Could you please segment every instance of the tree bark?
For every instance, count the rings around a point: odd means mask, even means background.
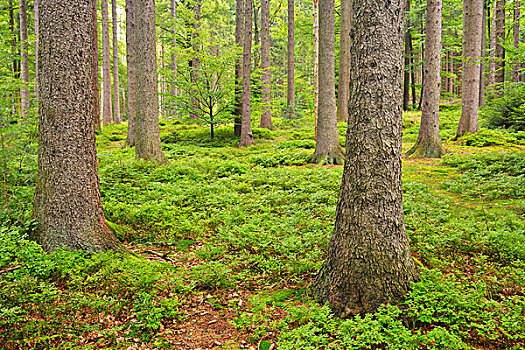
[[[158,113],[159,113],[158,103],[156,55],[155,1],[156,0],[135,0],[135,13],[140,15],[135,17],[136,23],[135,31],[136,37],[136,70],[137,92],[135,127],[135,152],[136,158],[157,163],[167,163],[167,160],[162,150],[159,133]]]
[[[319,109],[316,146],[315,152],[310,161],[317,163],[343,164],[344,158],[344,152],[339,143],[337,123],[335,92],[335,5],[334,0],[319,0]]]
[[[242,82],[242,59],[243,58],[239,57],[236,62],[235,69],[235,104],[234,113],[235,117],[234,124],[234,136],[241,136],[242,122],[241,118],[242,114],[242,95],[243,91]],[[244,16],[244,0],[236,0],[236,12],[235,43],[240,52],[243,47]]]
[[[261,118],[260,127],[272,130],[274,129],[271,117],[271,78],[270,55],[270,23],[269,0],[261,0],[261,67],[262,75],[261,79],[262,87],[262,97],[263,111]]]
[[[201,10],[202,0],[194,0],[194,10],[195,20],[193,28],[192,37],[192,44],[193,48],[194,56],[191,61],[191,81],[195,87],[198,83],[200,63],[200,58],[198,54],[200,53],[200,38],[201,16]],[[192,103],[194,112],[189,115],[190,119],[198,120],[197,110],[199,109],[199,100],[195,97],[191,99]]]
[[[495,76],[496,90],[502,90],[505,79],[505,50],[503,46],[505,42],[505,0],[497,0],[495,12],[496,12],[496,25],[495,29],[496,35],[496,63]]]
[[[121,124],[120,113],[120,102],[119,71],[118,41],[118,26],[117,5],[116,0],[112,0],[112,20],[113,42],[113,88],[114,92],[113,96],[114,120],[115,124]]]
[[[485,92],[485,74],[486,50],[486,25],[487,19],[485,9],[485,5],[483,5],[482,16],[482,23],[481,46],[481,54],[480,75],[479,98],[479,106],[485,105],[485,98],[484,100]]]
[[[351,63],[349,114],[344,172],[337,207],[334,231],[329,244],[327,258],[313,284],[313,290],[320,303],[328,302],[335,315],[342,318],[375,311],[381,304],[401,301],[413,282],[418,279],[418,273],[411,256],[404,224],[401,183],[401,136],[402,114],[403,37],[405,0],[354,0],[352,4],[351,27]]]
[[[349,82],[350,74],[350,54],[349,50],[350,46],[350,39],[349,35],[350,27],[350,0],[341,0],[341,21],[340,44],[340,58],[339,83],[337,105],[337,121],[341,121],[346,122],[348,119]]]
[[[287,103],[288,113],[295,116],[295,85],[294,58],[294,50],[295,46],[294,37],[294,0],[288,0],[288,36],[287,59],[288,64],[287,69]]]
[[[20,0],[19,3],[20,34],[21,54],[21,80],[22,86],[20,91],[21,99],[21,115],[23,119],[27,118],[29,109],[30,109],[29,91],[28,87],[29,83],[29,68],[28,45],[27,17],[27,0]]]
[[[136,111],[137,91],[136,68],[136,45],[135,22],[135,3],[134,5],[135,0],[126,0],[126,44],[127,52],[126,50],[127,66],[127,77],[128,99],[127,97],[128,130],[126,144],[131,147],[135,145],[135,129]]]
[[[108,0],[101,0],[102,29],[103,58],[103,112],[102,110],[103,118],[103,122],[104,126],[112,123],[113,122],[111,94],[111,79],[110,56],[109,30],[108,7]]]
[[[34,0],[34,19],[35,49],[35,100],[38,105],[39,99],[39,68],[39,0]]]
[[[245,5],[244,41],[243,64],[243,84],[242,107],[242,122],[240,142],[239,147],[245,147],[254,144],[253,136],[251,128],[251,51],[252,29],[252,0],[246,0]]]
[[[102,128],[101,125],[100,114],[99,81],[99,74],[98,37],[98,27],[97,4],[97,0],[92,0],[93,31],[93,50],[92,61],[94,74],[93,83],[93,90],[95,107],[94,108],[94,112],[95,124],[96,130],[100,132]]]
[[[513,22],[513,31],[514,47],[515,47],[517,51],[519,47],[520,18],[520,1],[516,0],[514,0]],[[518,63],[514,63],[513,66],[513,82],[519,82],[520,80],[519,74],[520,64]]]
[[[441,42],[442,24],[442,0],[427,0],[426,34],[424,63],[425,67],[425,77],[423,95],[421,123],[417,142],[406,154],[421,158],[440,158],[445,152],[440,140],[439,131],[439,112],[441,81],[440,75],[441,71],[441,54],[442,46]]]
[[[314,110],[315,132],[315,140],[317,140],[318,117],[319,107],[319,71],[318,67],[319,57],[319,21],[318,4],[318,0],[313,0],[313,64],[314,86]]]
[[[483,0],[464,0],[464,10],[464,14],[463,25],[464,29],[463,50],[462,92],[462,112],[456,136],[456,138],[461,136],[467,132],[475,133],[479,130],[478,119],[479,99],[480,77],[480,68],[479,59],[481,55],[481,47],[482,25]]]
[[[170,7],[170,16],[173,22],[172,27],[171,33],[172,37],[172,46],[171,63],[172,79],[175,80],[177,73],[177,58],[175,52],[176,43],[175,32],[176,7],[176,0],[171,0]],[[177,96],[177,89],[176,84],[172,84],[170,90],[170,91],[173,96]]]
[[[411,69],[410,64],[410,60],[411,54],[409,42],[410,36],[410,21],[407,15],[406,22],[405,30],[404,49],[404,63],[405,71],[404,69],[403,92],[403,111],[409,111],[410,95],[410,71]],[[410,0],[406,0],[406,13],[410,12]]]
[[[488,82],[489,88],[494,88],[496,80],[495,81],[496,61],[496,3],[494,0],[494,7],[492,17],[492,19],[489,13],[489,17],[491,24],[492,22],[492,27],[490,33],[490,42],[489,53],[490,51]]]
[[[38,180],[35,192],[33,215],[38,223],[36,237],[46,251],[52,251],[61,247],[71,250],[80,249],[89,252],[105,251],[119,248],[118,242],[106,223],[102,208],[96,157],[93,82],[93,23],[92,0],[41,0],[40,5],[41,20],[40,79],[39,144]]]

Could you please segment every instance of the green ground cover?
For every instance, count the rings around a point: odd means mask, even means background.
[[[414,257],[421,269],[421,281],[415,284],[403,304],[385,306],[375,314],[344,320],[333,319],[328,309],[313,302],[308,287],[322,263],[332,230],[342,167],[308,165],[307,160],[315,146],[312,129],[282,122],[278,131],[254,129],[257,145],[246,149],[236,149],[231,127],[218,128],[215,140],[210,142],[207,128],[162,122],[161,140],[170,164],[162,167],[135,161],[133,149],[120,149],[126,133],[125,125],[107,127],[98,138],[100,180],[105,214],[113,230],[129,249],[129,254],[93,254],[65,251],[46,254],[28,236],[34,228],[30,211],[36,172],[33,153],[7,174],[12,224],[4,211],[0,236],[0,348],[77,349],[117,348],[219,349],[525,349],[525,146],[520,132],[485,130],[452,143],[461,109],[448,106],[442,110],[442,138],[449,153],[441,160],[403,158],[404,206],[406,225]],[[418,113],[404,114],[404,151],[417,139]],[[344,144],[345,126],[340,125],[340,140]]]

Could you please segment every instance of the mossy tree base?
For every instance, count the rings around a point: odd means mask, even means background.
[[[440,140],[434,141],[430,140],[426,141],[422,141],[418,140],[414,146],[410,150],[406,152],[406,155],[415,158],[440,158],[447,153],[441,144]]]
[[[343,165],[345,156],[343,147],[338,146],[324,152],[316,150],[314,154],[309,158],[309,162],[318,164],[322,165],[326,164],[337,165]]]

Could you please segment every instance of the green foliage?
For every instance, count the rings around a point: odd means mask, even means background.
[[[521,83],[507,83],[501,92],[494,92],[487,98],[486,105],[482,111],[485,125],[490,128],[498,128],[511,129],[515,131],[525,131],[525,84]]]
[[[500,130],[482,129],[478,132],[473,134],[468,133],[461,138],[467,146],[479,147],[494,146],[503,145],[503,146],[516,144],[525,145],[525,140],[523,132],[515,133],[510,133]]]

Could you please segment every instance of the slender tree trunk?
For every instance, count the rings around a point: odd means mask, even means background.
[[[28,45],[27,17],[27,0],[20,0],[19,3],[20,34],[21,54],[21,80],[22,85],[20,93],[21,97],[21,115],[23,119],[27,118],[29,109],[30,109],[29,91],[28,87],[29,83],[29,68]]]
[[[114,120],[115,124],[121,124],[120,115],[120,105],[119,96],[120,92],[119,81],[119,67],[118,44],[118,33],[119,25],[118,27],[117,5],[116,0],[112,0],[112,18],[113,40],[113,88],[114,92],[113,96]]]
[[[514,0],[513,22],[513,32],[514,46],[516,50],[519,48],[519,44],[520,20],[520,1],[516,0]],[[520,81],[519,77],[519,73],[520,63],[514,63],[513,66],[513,80],[514,82],[518,82]]]
[[[403,93],[403,111],[409,111],[410,95],[410,69],[411,71],[410,63],[410,59],[411,55],[409,42],[410,34],[410,22],[407,15],[405,27],[404,52],[404,68]],[[406,0],[406,12],[408,13],[410,10],[410,0]]]
[[[291,115],[295,115],[295,86],[294,55],[295,42],[294,41],[294,0],[288,0],[288,46],[287,51],[288,57],[287,80],[287,105],[288,111]]]
[[[126,105],[125,92],[125,88],[121,88],[121,110],[120,108],[121,114],[121,121],[126,121]]]
[[[242,120],[241,122],[242,110],[242,96],[243,92],[242,79],[242,58],[240,55],[236,62],[235,69],[235,106],[234,113],[235,117],[234,124],[234,136],[241,136]],[[236,0],[236,16],[235,39],[235,43],[240,51],[243,47],[244,15],[244,0]]]
[[[39,99],[39,9],[39,0],[34,0],[34,23],[35,45],[35,100],[38,105]]]
[[[197,85],[198,80],[199,76],[200,60],[198,53],[200,53],[200,38],[201,16],[201,10],[202,0],[194,0],[194,11],[195,19],[194,26],[192,34],[192,39],[193,51],[195,54],[191,61],[191,78],[192,84]],[[199,118],[198,116],[199,100],[194,97],[191,100],[194,112],[190,114],[189,118],[195,120]]]
[[[350,46],[350,38],[349,34],[350,28],[350,0],[341,0],[341,21],[340,44],[340,59],[339,80],[339,84],[337,106],[337,121],[341,121],[346,122],[348,119],[348,110],[350,67],[350,54],[349,50]]]
[[[111,79],[110,56],[109,28],[108,9],[108,0],[101,0],[102,28],[103,59],[103,112],[102,110],[103,118],[103,122],[104,126],[105,126],[113,122],[112,110],[111,93]]]
[[[319,72],[318,68],[319,54],[319,25],[318,0],[313,0],[313,64],[314,86],[314,111],[315,133],[315,140],[317,140],[318,119],[319,105]]]
[[[464,13],[463,25],[464,29],[463,50],[462,97],[462,112],[457,132],[455,137],[459,137],[467,132],[474,133],[479,130],[478,121],[479,98],[480,76],[480,67],[479,60],[481,53],[482,20],[483,4],[483,0],[464,0],[466,9]]]
[[[411,255],[404,224],[401,183],[401,142],[403,51],[403,36],[405,0],[354,0],[352,4],[351,30],[351,77],[346,157],[333,234],[329,244],[327,258],[313,284],[313,291],[322,305],[327,301],[336,317],[346,318],[356,314],[374,312],[381,304],[401,301],[410,288],[411,283],[419,278]]]
[[[127,63],[127,80],[128,96],[127,100],[128,116],[128,130],[126,144],[131,147],[135,145],[135,130],[137,91],[136,68],[136,45],[135,22],[135,0],[126,0],[126,33]]]
[[[494,8],[493,13],[491,17],[489,12],[489,15],[490,23],[492,23],[492,27],[490,31],[490,44],[489,53],[490,51],[489,68],[488,83],[489,87],[494,88],[496,80],[495,81],[496,61],[496,3],[494,0]]]
[[[173,22],[171,33],[172,37],[172,40],[171,44],[172,46],[171,62],[172,80],[175,80],[177,75],[177,58],[175,52],[176,43],[175,32],[176,7],[176,0],[171,0],[170,13],[171,18]],[[177,96],[177,89],[176,84],[172,84],[170,90],[170,91],[173,96]]]
[[[337,123],[335,92],[335,6],[334,0],[319,0],[319,106],[318,129],[315,152],[310,160],[316,163],[343,164],[344,158],[344,152],[339,143]]]
[[[484,6],[482,17],[482,25],[481,48],[481,54],[480,75],[479,98],[479,106],[485,105],[485,99],[484,101],[485,91],[485,75],[486,53],[486,24],[487,20],[486,13],[484,10]]]
[[[259,7],[255,6],[253,6],[253,26],[254,34],[253,36],[255,48],[253,51],[254,58],[253,60],[254,70],[260,68],[260,56],[256,46],[260,47],[261,43],[260,31],[259,26]]]
[[[252,29],[252,0],[246,0],[245,5],[244,43],[243,62],[243,85],[242,108],[242,122],[241,135],[239,147],[245,147],[254,144],[253,136],[251,128],[251,51]]]
[[[261,0],[261,63],[262,77],[261,81],[262,85],[262,91],[263,113],[261,117],[260,127],[273,130],[274,128],[271,118],[271,78],[270,55],[270,23],[269,0]]]
[[[414,63],[414,51],[412,43],[412,38],[410,30],[408,34],[408,39],[410,54],[411,75],[411,79],[412,101],[412,108],[415,109],[416,107],[416,101],[417,97],[416,92],[416,71]]]
[[[158,103],[156,55],[155,1],[156,0],[135,0],[135,13],[140,15],[135,18],[136,22],[136,50],[139,54],[136,57],[136,71],[137,91],[135,129],[135,154],[137,159],[142,159],[159,163],[167,163],[167,160],[162,150],[159,133],[158,113],[159,113]]]
[[[98,38],[98,28],[97,21],[98,23],[97,8],[97,0],[92,0],[92,6],[93,28],[93,49],[92,61],[94,74],[93,83],[93,90],[95,107],[94,110],[94,114],[95,124],[96,130],[100,132],[102,128],[101,124],[100,113],[99,73]]]
[[[12,64],[13,76],[17,81],[20,77],[20,56],[17,44],[17,37],[15,33],[14,6],[13,6],[12,0],[8,0],[9,10],[9,14],[10,16],[9,23],[11,35],[11,48]],[[18,115],[20,92],[17,88],[13,93],[13,105],[12,111],[13,115]]]
[[[33,215],[38,223],[36,237],[46,251],[52,251],[63,246],[71,250],[79,249],[91,252],[119,249],[119,244],[105,221],[100,193],[95,144],[95,108],[93,90],[93,31],[92,0],[40,0],[41,25],[40,76],[39,145],[38,178],[34,201]]]
[[[440,140],[439,131],[439,112],[441,81],[440,75],[441,71],[441,54],[442,46],[441,42],[442,24],[442,0],[427,0],[426,38],[425,43],[425,79],[424,84],[421,122],[418,139],[412,149],[406,154],[421,158],[440,158],[445,152]]]
[[[496,35],[496,62],[495,81],[497,90],[502,90],[505,79],[505,49],[503,46],[505,42],[505,0],[497,0],[495,12],[496,12],[496,25],[495,29]]]
[[[165,77],[163,74],[165,71],[165,50],[164,39],[162,35],[161,34],[160,43],[161,47],[160,58],[161,72],[159,72],[160,86],[160,93],[161,91],[160,98],[160,115],[163,116],[165,115],[165,98],[166,90]]]

